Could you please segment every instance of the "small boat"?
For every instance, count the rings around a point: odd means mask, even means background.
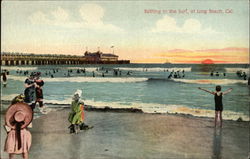
[[[165,60],[167,61],[163,64],[171,64],[169,60]]]

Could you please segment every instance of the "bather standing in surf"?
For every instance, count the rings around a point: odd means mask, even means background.
[[[216,128],[217,124],[219,118],[219,126],[222,127],[222,116],[223,106],[222,99],[223,95],[225,95],[231,92],[232,90],[232,88],[229,89],[224,92],[221,92],[221,86],[216,86],[215,90],[216,90],[215,92],[211,91],[209,91],[205,89],[198,87],[198,89],[202,90],[211,94],[214,95],[215,107],[215,126]]]

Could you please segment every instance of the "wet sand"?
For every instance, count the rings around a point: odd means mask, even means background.
[[[234,159],[247,159],[249,148],[249,122],[224,121],[224,125],[222,129],[213,127],[213,119],[205,118],[196,118],[188,116],[177,115],[157,114],[130,113],[86,111],[86,123],[95,127],[92,129],[83,131],[77,134],[69,134],[68,128],[69,124],[67,120],[70,109],[66,108],[62,110],[52,112],[37,119],[33,120],[33,128],[30,130],[32,134],[32,144],[30,152],[30,159],[148,159],[154,158],[159,159],[180,159],[184,158],[189,159],[209,159],[213,158]],[[1,127],[1,151],[2,159],[7,158],[8,154],[2,151],[6,134]],[[22,158],[20,155],[15,158]],[[0,124],[3,125],[3,119]]]

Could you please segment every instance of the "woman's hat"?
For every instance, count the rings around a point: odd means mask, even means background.
[[[78,89],[74,94],[74,95],[78,94],[79,96],[80,98],[82,94],[82,92],[83,91]]]
[[[24,124],[20,127],[23,128],[24,128],[28,126],[32,120],[33,118],[33,112],[29,105],[25,104],[27,103],[22,103],[21,102],[14,104],[8,107],[5,117],[5,119],[6,125],[14,129],[15,127],[15,121],[18,122],[24,122]]]

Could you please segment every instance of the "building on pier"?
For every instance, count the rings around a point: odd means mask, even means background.
[[[105,54],[101,52],[89,53],[88,51],[85,56],[68,55],[48,54],[33,54],[19,53],[1,52],[1,65],[69,65],[90,64],[128,64],[131,62],[128,60],[118,60],[118,56],[117,56],[113,54]]]
[[[93,53],[86,51],[84,55],[84,56],[87,61],[99,62],[103,61],[101,62],[113,62],[118,61],[118,56],[110,53],[105,53],[98,51]]]

